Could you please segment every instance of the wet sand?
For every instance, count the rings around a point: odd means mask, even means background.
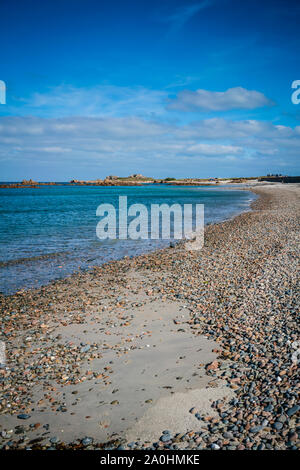
[[[39,289],[1,298],[2,333],[0,339],[6,343],[7,359],[6,367],[0,370],[3,388],[0,411],[0,444],[5,448],[87,448],[124,446],[154,448],[274,448],[299,447],[299,410],[288,412],[297,405],[299,385],[296,366],[292,361],[293,343],[300,338],[295,314],[299,309],[297,268],[299,264],[299,207],[300,185],[277,185],[252,187],[262,197],[253,204],[253,211],[241,215],[232,220],[207,227],[205,233],[205,247],[200,251],[187,252],[183,243],[154,253],[110,263],[87,273],[77,274]]]

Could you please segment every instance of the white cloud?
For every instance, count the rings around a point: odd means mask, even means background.
[[[42,147],[32,148],[33,151],[50,153],[59,154],[73,151],[69,148],[54,146],[50,146],[52,147]]]
[[[275,164],[281,165],[286,160],[287,167],[294,168],[298,165],[300,149],[300,126],[293,128],[255,119],[233,120],[217,117],[195,121],[185,124],[173,119],[174,114],[166,109],[167,92],[151,90],[140,87],[133,88],[102,86],[86,89],[78,89],[68,86],[57,87],[44,94],[36,93],[25,101],[17,116],[0,117],[0,162],[10,162],[11,174],[15,175],[15,168],[21,168],[25,161],[30,171],[38,171],[39,165],[45,168],[55,167],[56,179],[64,179],[62,171],[70,170],[70,177],[84,177],[83,173],[72,170],[84,166],[89,169],[86,178],[101,177],[109,173],[118,173],[123,164],[123,173],[146,172],[150,174],[162,175],[160,168],[166,168],[165,173],[175,175],[189,167],[189,174],[201,166],[196,164],[202,162],[210,166],[212,174],[219,167],[232,164],[231,168],[242,173],[245,162],[251,162],[256,170],[263,164],[266,169],[262,174],[273,170]],[[260,92],[235,88],[223,93],[205,91],[199,99],[208,107],[222,109],[242,102],[244,107],[249,100],[252,106],[269,101]],[[177,99],[169,101],[169,107],[183,99],[179,92]]]
[[[235,87],[222,92],[199,89],[195,91],[185,90],[179,92],[176,98],[169,100],[168,109],[182,111],[195,111],[199,110],[218,111],[224,111],[234,109],[253,109],[265,106],[272,106],[274,103],[260,92],[253,90],[248,90],[242,87]]]
[[[198,155],[204,155],[208,156],[213,155],[211,156],[223,155],[242,154],[243,150],[242,147],[235,146],[231,145],[213,144],[210,144],[198,143],[187,147],[187,153],[190,153]]]
[[[298,161],[300,150],[300,137],[298,128],[294,129],[269,123],[251,120],[247,121],[234,121],[218,118],[208,119],[184,126],[173,124],[165,124],[135,117],[129,118],[108,117],[104,118],[70,117],[59,119],[31,117],[2,117],[0,121],[0,159],[18,164],[23,161],[31,162],[32,167],[50,161],[72,168],[84,164],[90,167],[101,167],[106,175],[108,166],[114,164],[118,167],[123,163],[125,167],[137,171],[144,165],[153,170],[159,171],[160,166],[176,167],[177,164],[186,165],[187,160],[198,161],[214,161],[217,167],[226,163],[241,165],[250,158],[254,165],[258,165],[264,160],[271,170],[276,161],[286,161],[286,165],[293,165]],[[81,177],[73,169],[70,176]],[[92,176],[101,176],[92,169]]]

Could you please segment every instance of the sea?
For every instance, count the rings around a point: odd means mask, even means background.
[[[228,186],[176,186],[161,184],[146,184],[142,186],[75,186],[65,183],[54,185],[47,185],[34,188],[10,188],[0,189],[0,292],[6,296],[24,289],[37,288],[54,280],[66,277],[75,272],[89,270],[108,261],[120,259],[126,256],[130,257],[149,252],[170,245],[172,231],[170,239],[147,240],[115,239],[100,240],[95,231],[100,218],[96,213],[97,207],[102,204],[110,204],[118,210],[119,196],[127,196],[127,206],[138,203],[146,206],[150,212],[151,204],[180,204],[182,208],[184,204],[204,204],[205,224],[217,223],[233,217],[242,212],[250,210],[250,204],[257,197],[249,191],[233,189]],[[129,217],[128,224],[133,219]]]

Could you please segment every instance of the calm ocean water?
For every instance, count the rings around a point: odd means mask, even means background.
[[[162,185],[147,185],[140,187],[110,187],[72,186],[65,185],[61,186],[43,186],[38,188],[0,189],[0,291],[7,295],[23,288],[37,287],[55,279],[65,277],[79,269],[84,270],[108,261],[147,252],[170,244],[165,240],[120,240],[100,241],[96,236],[96,226],[100,218],[96,216],[96,210],[99,204],[108,203],[118,206],[118,196],[128,196],[128,204],[141,203],[150,208],[151,203],[205,204],[205,223],[222,221],[248,209],[255,196],[251,192],[227,189],[220,187],[181,187]]]

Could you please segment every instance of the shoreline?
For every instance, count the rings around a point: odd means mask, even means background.
[[[4,319],[1,340],[6,339],[9,368],[2,373],[9,395],[4,401],[0,418],[0,444],[5,448],[102,448],[103,442],[114,441],[111,447],[125,446],[129,439],[135,441],[134,448],[171,447],[186,448],[273,448],[300,447],[296,433],[298,409],[289,413],[296,405],[297,371],[289,359],[277,372],[269,361],[291,355],[286,328],[292,338],[298,328],[294,316],[297,257],[293,259],[290,253],[297,253],[296,239],[299,187],[266,186],[252,187],[261,196],[251,204],[252,209],[225,221],[205,226],[205,248],[198,253],[185,251],[183,243],[133,258],[113,261],[85,273],[74,274],[38,289],[1,297]],[[284,411],[278,411],[274,403],[272,411],[264,411],[268,406],[264,377],[269,377],[269,392],[274,389],[274,401],[279,396]],[[276,344],[279,337],[283,338],[278,348],[268,343],[266,352],[261,337],[267,342],[271,330]],[[276,329],[266,321],[273,309],[269,306],[277,306],[275,323]],[[293,391],[287,400],[280,390],[288,384]],[[278,272],[289,288],[284,290],[277,281]],[[289,316],[291,325],[281,330],[281,325]],[[280,299],[280,295],[294,306],[292,310]],[[130,377],[137,389],[126,383],[126,376]],[[168,438],[160,439],[161,433],[168,428]],[[243,336],[251,352],[244,351]],[[247,414],[248,406],[258,411]],[[21,413],[27,417],[23,420],[15,417]],[[282,263],[287,256],[290,263]],[[163,383],[167,373],[168,383]],[[139,372],[143,377],[139,383]]]
[[[87,266],[88,261],[82,258],[75,268],[76,260],[71,250],[64,252],[55,252],[36,255],[31,257],[12,259],[0,262],[0,270],[14,267],[18,270],[22,266],[27,266],[30,270],[30,263],[40,262],[38,261],[47,262],[53,260],[53,267],[49,265],[45,267],[32,264],[32,268],[35,273],[34,278],[28,279],[24,279],[24,283],[20,286],[19,279],[14,287],[3,287],[0,293],[5,296],[10,296],[16,293],[31,290],[38,290],[56,281],[61,280],[76,275],[82,270],[85,272],[91,271],[96,267],[109,263],[122,260],[125,256],[136,257],[144,254],[155,253],[168,247],[169,245],[166,240],[158,240],[160,244],[164,243],[165,246],[156,246],[150,247],[146,245],[137,248],[135,253],[129,255],[124,253],[120,252],[114,258],[114,254],[110,254],[104,262],[99,256],[96,264]],[[249,199],[247,207],[231,210],[227,208],[228,213],[224,214],[222,219],[214,222],[209,222],[204,226],[219,224],[232,219],[243,213],[250,211],[253,200]],[[253,191],[247,187],[244,186],[240,187],[231,187],[217,188],[223,191],[247,191],[253,195]],[[186,239],[176,241],[170,240],[170,244],[185,243]],[[43,271],[56,272],[47,278],[44,274]],[[66,268],[64,273],[60,272],[60,268],[64,268],[69,262],[70,266]],[[7,277],[14,278],[13,273],[9,272]],[[5,272],[0,274],[3,279],[6,277]],[[55,262],[59,265],[59,269],[55,266]],[[96,254],[90,253],[90,256],[96,256]],[[151,238],[146,241],[151,242]],[[117,247],[116,253],[119,251]]]

